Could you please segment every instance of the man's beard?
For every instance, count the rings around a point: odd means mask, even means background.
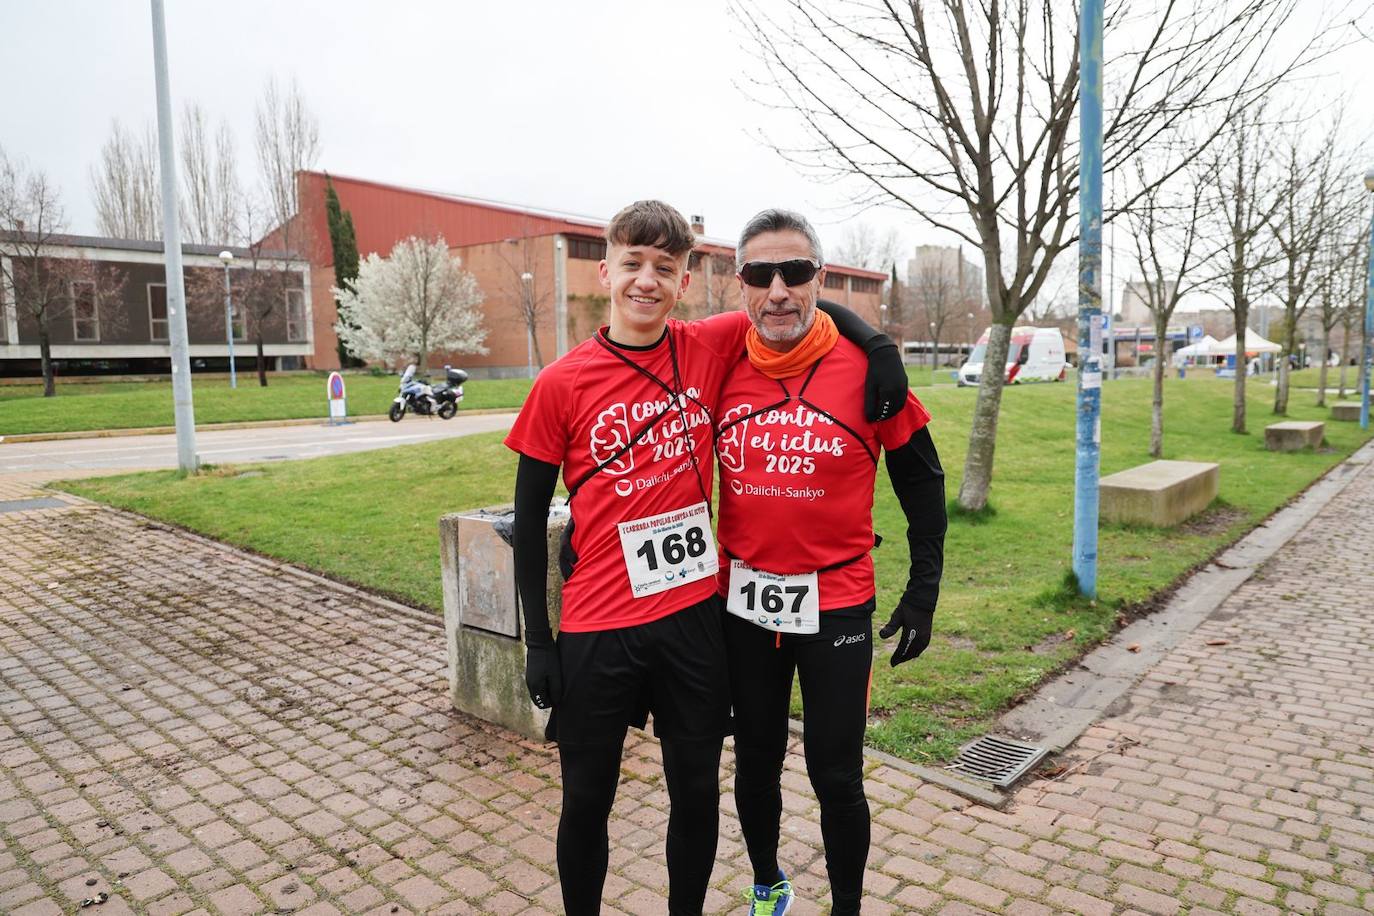
[[[791,328],[779,329],[770,327],[766,328],[756,325],[756,330],[763,339],[771,343],[794,343],[800,340],[809,331],[815,320],[816,311],[813,307],[803,325],[800,315],[797,321]]]

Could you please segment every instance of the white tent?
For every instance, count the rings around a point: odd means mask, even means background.
[[[1210,335],[1206,335],[1194,343],[1176,350],[1172,356],[1177,364],[1188,358],[1221,355],[1226,351],[1219,349],[1219,342]]]
[[[1247,329],[1245,340],[1245,347],[1247,355],[1251,355],[1263,353],[1278,353],[1282,350],[1281,346],[1267,340],[1251,329]],[[1236,348],[1236,335],[1234,334],[1217,343],[1215,353],[1234,353]]]

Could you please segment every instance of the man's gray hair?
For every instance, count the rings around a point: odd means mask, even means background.
[[[738,271],[745,262],[745,247],[750,240],[763,233],[790,230],[802,233],[807,239],[814,258],[824,266],[824,259],[821,242],[813,227],[803,215],[794,211],[773,208],[761,211],[751,218],[746,224],[740,235],[736,251],[736,267]]]

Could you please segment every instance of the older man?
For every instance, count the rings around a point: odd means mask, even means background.
[[[756,883],[747,893],[754,916],[781,916],[792,903],[792,888],[777,860],[781,805],[780,778],[787,741],[788,706],[795,672],[801,682],[807,770],[821,807],[821,825],[835,916],[859,913],[870,830],[861,759],[872,667],[871,620],[875,607],[872,510],[877,461],[881,450],[908,524],[910,571],[905,591],[881,636],[903,631],[890,662],[895,665],[916,657],[928,646],[941,572],[946,521],[942,469],[927,427],[930,415],[912,394],[895,417],[872,423],[859,407],[864,353],[837,333],[832,320],[815,306],[825,277],[820,242],[806,218],[788,211],[767,209],[747,223],[737,247],[738,277],[749,318],[745,356],[724,384],[716,426],[721,487],[718,533],[722,556],[718,584],[726,599],[725,634],[735,721],[737,806]]]

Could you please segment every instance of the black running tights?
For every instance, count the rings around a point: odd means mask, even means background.
[[[600,912],[603,888],[608,865],[608,821],[618,782],[623,743],[563,746],[559,748],[563,787],[563,803],[557,838],[557,863],[567,916],[595,916]],[[660,742],[670,803],[666,850],[669,884],[669,913],[673,916],[700,916],[715,857],[719,824],[719,770],[722,741],[718,740]]]
[[[795,672],[801,682],[804,728],[804,750],[808,774],[820,806],[821,824],[834,916],[859,914],[864,872],[870,846],[870,814],[864,791],[862,745],[866,723],[872,654],[871,604],[822,614],[819,634],[781,636],[727,614],[724,621],[730,663],[735,723],[737,809],[757,884],[770,885],[779,880],[777,855],[782,806],[780,780],[788,740],[788,706]]]

